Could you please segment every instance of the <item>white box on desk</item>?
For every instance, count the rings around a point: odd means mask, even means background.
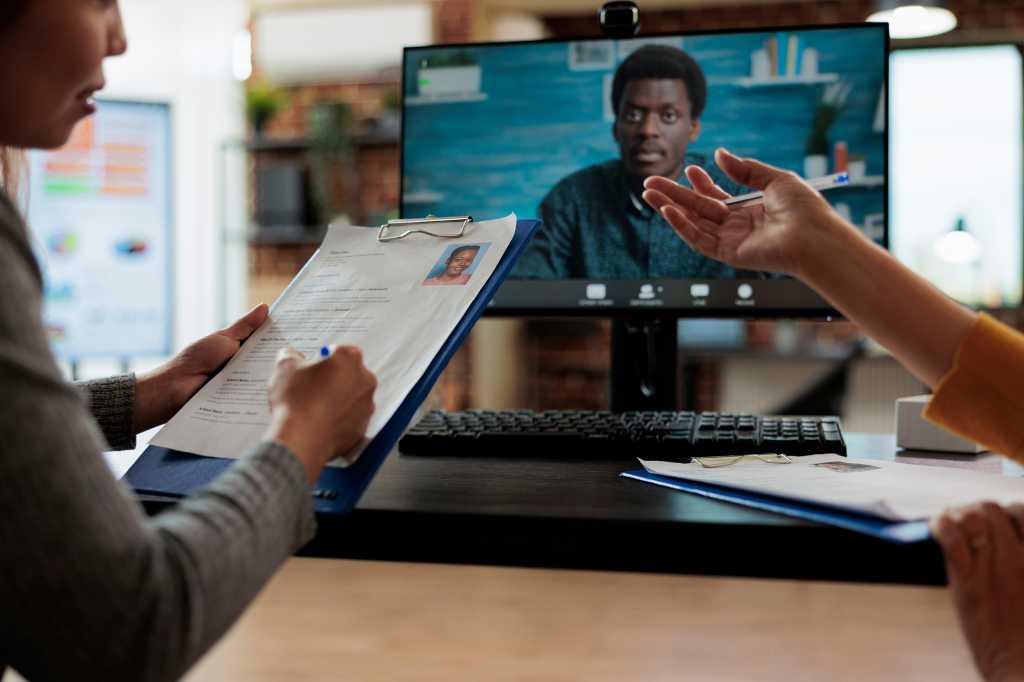
[[[927,394],[896,399],[896,416],[897,448],[976,454],[987,451],[985,447],[959,437],[926,420],[923,413],[932,396]]]

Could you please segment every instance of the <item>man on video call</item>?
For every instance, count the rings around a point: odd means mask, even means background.
[[[512,277],[541,279],[756,278],[758,274],[737,270],[693,251],[677,236],[671,227],[641,199],[643,179],[656,174],[688,184],[682,170],[689,165],[701,165],[721,188],[733,195],[746,191],[727,178],[709,158],[688,152],[688,146],[698,138],[707,92],[706,78],[697,62],[681,49],[653,44],[637,50],[621,63],[614,76],[611,97],[615,119],[612,133],[618,145],[620,158],[584,168],[560,180],[541,202],[539,211],[543,224],[515,268]]]

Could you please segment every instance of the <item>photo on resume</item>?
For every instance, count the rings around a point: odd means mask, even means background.
[[[454,286],[467,284],[476,268],[479,260],[490,246],[490,242],[475,244],[460,244],[447,247],[443,252],[422,283],[423,286]]]

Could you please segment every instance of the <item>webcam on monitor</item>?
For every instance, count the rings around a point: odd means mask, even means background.
[[[604,33],[615,38],[628,38],[638,34],[640,26],[640,18],[639,9],[636,3],[626,0],[615,0],[604,4],[599,12],[599,22]]]

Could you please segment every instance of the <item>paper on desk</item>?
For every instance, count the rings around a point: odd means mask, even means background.
[[[751,458],[724,467],[706,468],[695,462],[687,463],[639,461],[649,473],[784,497],[799,501],[808,501],[875,515],[893,521],[911,521],[932,518],[946,509],[982,501],[992,501],[1003,504],[1024,502],[1024,478],[938,466],[913,465],[880,460],[853,460],[836,455],[793,456],[791,464],[774,464]]]
[[[363,442],[344,457],[351,463],[392,416],[421,376],[496,268],[514,236],[517,218],[512,214],[504,219],[469,224],[463,237],[448,239],[416,234],[384,243],[377,240],[377,228],[331,226],[319,250],[273,305],[269,320],[247,340],[232,360],[185,405],[151,441],[154,445],[210,457],[237,458],[259,442],[270,420],[266,388],[279,349],[290,345],[315,360],[322,345],[357,345],[362,351],[365,365],[377,375],[376,409]],[[436,277],[453,249],[466,244],[480,247],[470,267],[450,284]]]

